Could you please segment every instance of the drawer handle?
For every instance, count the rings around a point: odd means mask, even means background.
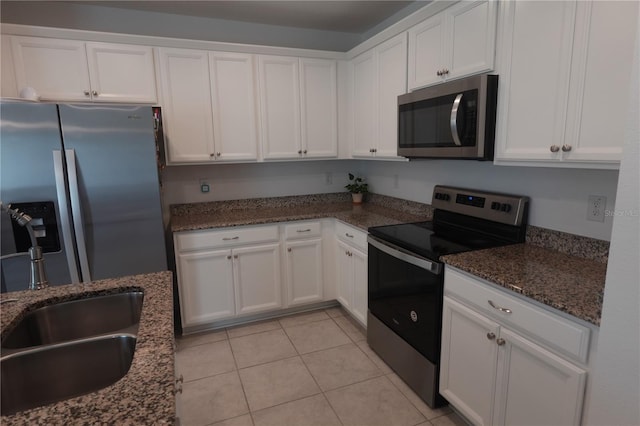
[[[348,234],[350,233],[345,233],[346,237],[350,238],[354,238],[354,235]]]
[[[296,230],[296,232],[301,233],[309,232],[312,230],[310,229],[305,229],[303,230]]]
[[[237,236],[233,237],[224,237],[223,240],[224,241],[238,240],[240,238]]]
[[[496,305],[490,300],[488,300],[489,305],[493,308],[507,314],[511,314],[512,312],[510,309],[501,307]]]

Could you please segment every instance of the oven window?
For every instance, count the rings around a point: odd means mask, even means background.
[[[370,312],[428,359],[436,364],[439,360],[440,348],[443,285],[443,274],[434,274],[421,268],[396,258],[369,245],[368,258],[368,307]]]
[[[410,103],[399,106],[399,148],[457,147],[454,141],[451,125],[451,117],[453,105],[458,93]],[[462,92],[456,118],[458,137],[462,146],[476,146],[477,115],[478,89]]]

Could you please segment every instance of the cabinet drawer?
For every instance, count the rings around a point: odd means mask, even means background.
[[[285,240],[303,239],[301,238],[317,237],[321,235],[321,226],[320,222],[298,222],[284,225]]]
[[[587,357],[590,331],[588,328],[508,294],[497,289],[492,288],[478,279],[473,278],[450,268],[446,268],[445,277],[445,294],[451,296],[474,306],[484,313],[524,333],[555,350],[581,362],[586,362]],[[500,311],[497,307],[505,308],[511,311],[510,313]],[[496,307],[491,307],[490,302]]]
[[[336,224],[336,236],[343,241],[356,246],[364,250],[366,254],[367,248],[367,233],[345,224],[341,222],[337,221]]]
[[[227,247],[239,245],[278,241],[279,237],[277,224],[273,226],[257,227],[245,227],[229,228],[221,230],[193,231],[183,232],[177,233],[175,237],[177,252],[214,248]]]

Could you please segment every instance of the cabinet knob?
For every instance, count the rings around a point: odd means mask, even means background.
[[[503,338],[499,338],[496,340],[496,344],[499,346],[503,346],[506,342]]]
[[[290,248],[288,248],[287,251],[290,252],[293,250]]]
[[[222,155],[220,154],[222,153],[218,152],[216,153],[217,157],[220,157]]]
[[[210,153],[210,158],[214,158],[215,157],[215,153]]]
[[[238,259],[238,255],[234,255],[234,257],[233,255],[234,259]]]
[[[180,377],[175,380],[176,384],[181,383],[185,382],[184,381],[183,375],[181,373]]]
[[[298,154],[301,155],[302,154],[302,150],[298,150]]]
[[[373,150],[373,153],[377,153],[377,149],[375,147]]]
[[[230,260],[232,257],[231,255],[228,255],[227,258],[228,259]]]
[[[94,90],[92,92],[93,97],[94,96],[98,96],[98,92]]]
[[[496,335],[492,332],[488,332],[490,333],[487,333],[487,337],[490,341],[491,340],[495,339]]]
[[[444,69],[443,72],[444,75],[448,75],[449,74],[449,70],[448,69]]]
[[[438,75],[436,76],[441,76],[443,75],[442,70],[438,70],[436,74]]]
[[[566,144],[562,146],[562,150],[563,152],[567,152],[571,151],[572,147],[571,145]]]
[[[307,154],[307,150],[305,150],[307,149],[303,150],[303,154],[307,155],[305,154]]]
[[[554,153],[558,152],[560,148],[556,145],[551,145],[550,147],[550,151]]]
[[[182,385],[178,385],[174,391],[174,395],[178,394],[182,394],[183,390]]]
[[[88,90],[84,90],[84,92],[83,92],[85,96],[90,96],[90,91]]]

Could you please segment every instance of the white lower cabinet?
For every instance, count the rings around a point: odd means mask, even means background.
[[[464,303],[457,301],[457,293],[447,290],[447,277],[451,271],[447,269],[444,300],[440,381],[440,393],[474,425],[575,425],[580,424],[586,379],[586,370],[537,343],[537,338],[525,337],[525,332],[516,332],[521,312],[519,304],[509,306],[513,309],[508,313],[500,311],[499,315],[506,315],[503,322],[480,309],[476,310],[466,305],[475,306],[473,300],[461,298]],[[539,310],[535,312],[540,315],[547,315]],[[486,293],[491,298],[493,293]]]
[[[319,302],[323,300],[323,285],[322,238],[314,238],[312,239],[293,241],[287,241],[285,244],[285,254],[284,263],[286,272],[287,292],[287,306],[294,306],[314,302]]]
[[[278,225],[271,226],[242,227],[213,230],[179,232],[174,235],[174,244],[176,251],[176,261],[182,323],[183,328],[206,325],[218,320],[280,308],[282,304],[280,272],[280,249]]]
[[[236,315],[254,313],[277,309],[282,306],[280,270],[279,243],[265,245],[239,248],[233,250],[234,282],[236,301]]]
[[[184,253],[178,253],[177,258],[177,264],[181,307],[182,325],[187,326],[206,323],[222,318],[233,316],[235,312],[233,273],[231,257],[231,250],[217,250],[211,251],[208,250]]]
[[[366,327],[368,306],[367,301],[367,265],[368,259],[366,247],[366,233],[354,229],[341,224],[338,225],[337,230],[336,288],[337,300],[354,317]],[[354,241],[345,241],[346,238],[352,238]]]

